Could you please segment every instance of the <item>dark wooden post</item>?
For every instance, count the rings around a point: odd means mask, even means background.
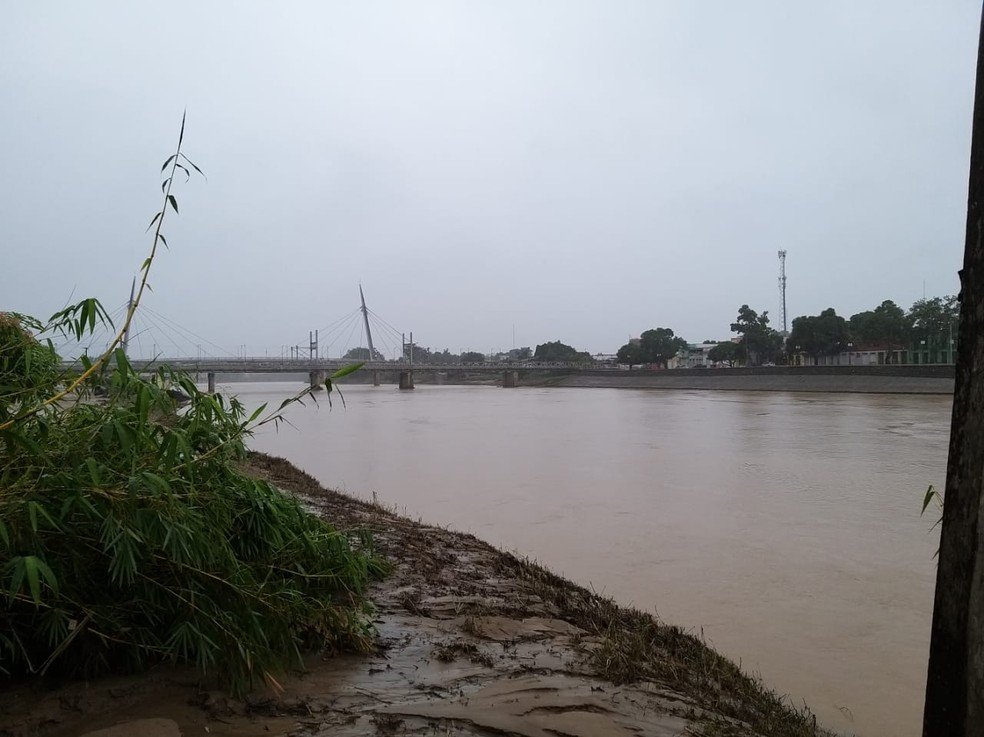
[[[971,148],[968,207],[964,262],[961,274],[961,302],[953,410],[930,651],[923,733],[924,737],[979,737],[984,734],[984,508],[984,310],[984,21],[983,17],[979,47]]]

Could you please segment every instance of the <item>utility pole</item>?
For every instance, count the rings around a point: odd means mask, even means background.
[[[781,316],[782,332],[784,336],[788,335],[787,324],[786,291],[786,274],[785,270],[786,250],[778,250],[779,266],[779,288],[781,300]]]
[[[955,386],[932,627],[923,730],[923,737],[978,737],[984,734],[984,257],[984,17],[979,38],[975,99],[973,116],[964,261],[961,276],[961,303],[957,342],[960,347],[955,368]]]

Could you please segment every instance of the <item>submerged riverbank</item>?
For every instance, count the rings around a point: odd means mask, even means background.
[[[265,691],[238,702],[212,690],[189,669],[159,669],[147,675],[68,685],[51,691],[23,687],[0,697],[0,735],[51,737],[117,737],[137,733],[150,737],[185,735],[287,735],[504,734],[525,737],[635,735],[823,735],[810,715],[795,711],[728,660],[680,628],[664,625],[648,614],[619,606],[536,565],[498,550],[472,536],[418,523],[372,504],[324,489],[311,477],[281,459],[253,453],[246,470],[300,496],[311,509],[344,529],[371,529],[378,549],[395,564],[393,573],[370,591],[376,609],[377,649],[371,656],[342,655],[309,661],[307,671],[282,680],[282,692]]]

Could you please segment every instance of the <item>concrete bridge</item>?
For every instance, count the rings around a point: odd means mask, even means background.
[[[665,370],[653,369],[635,369],[630,371],[623,367],[550,362],[462,364],[423,364],[394,361],[365,362],[356,376],[367,377],[376,387],[385,380],[398,384],[401,389],[414,389],[414,373],[428,373],[437,384],[461,375],[501,377],[501,386],[508,388],[519,386],[523,379],[572,387],[614,387],[635,388],[802,391],[953,393],[953,365],[805,366],[792,366]],[[307,374],[311,388],[322,386],[325,378],[354,362],[338,359],[202,358],[162,358],[153,361],[134,359],[130,362],[137,372],[148,373],[163,365],[192,374],[206,374],[209,392],[214,392],[217,374]]]
[[[311,388],[320,387],[331,374],[356,362],[338,359],[308,359],[232,358],[210,359],[161,358],[154,361],[133,359],[130,363],[137,372],[150,372],[163,365],[189,373],[206,374],[208,390],[214,393],[216,374],[286,374],[307,373]],[[510,388],[518,386],[520,374],[538,373],[577,372],[585,370],[583,365],[557,362],[492,363],[476,364],[422,364],[392,361],[366,361],[359,372],[371,376],[373,385],[381,385],[383,376],[397,375],[400,389],[414,389],[413,375],[416,371],[436,374],[440,384],[441,375],[462,374],[486,374],[492,376],[501,376],[503,387]],[[605,371],[617,371],[614,367]],[[600,370],[593,366],[592,371]]]

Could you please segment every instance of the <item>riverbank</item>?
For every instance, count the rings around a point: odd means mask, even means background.
[[[757,367],[655,370],[584,369],[576,370],[520,370],[516,372],[516,386],[682,390],[800,392],[811,393],[922,394],[952,395],[954,388],[953,365],[881,365],[877,366],[843,366]],[[448,372],[438,373],[427,370],[414,371],[417,384],[482,385],[503,385],[502,375],[490,377],[489,373]],[[365,383],[369,379],[355,374],[352,381]]]
[[[515,370],[517,386],[729,391],[752,391],[895,394],[930,394],[953,395],[954,375],[952,365],[904,366],[887,365],[855,367],[841,366],[765,367],[721,369],[626,370],[610,369],[519,369]],[[438,371],[431,369],[414,369],[414,382],[421,385],[503,386],[503,371],[475,370]],[[308,374],[298,373],[233,373],[221,375],[220,381],[232,384],[247,382],[309,382]],[[373,383],[372,372],[359,370],[338,383],[345,385],[364,385]],[[382,386],[392,386],[398,383],[399,371],[378,371]]]
[[[585,372],[555,379],[543,385],[573,388],[610,388],[678,390],[795,392],[819,393],[922,394],[952,395],[954,387],[953,376],[854,372],[806,372],[786,369],[772,373],[745,373],[740,369],[718,370],[639,372]]]
[[[246,469],[300,496],[315,511],[342,527],[371,529],[378,549],[394,563],[394,572],[370,592],[376,608],[377,650],[370,656],[343,655],[309,661],[307,671],[282,680],[282,692],[263,691],[237,702],[211,689],[189,669],[160,668],[147,675],[68,685],[54,690],[23,687],[0,696],[0,735],[51,737],[117,737],[137,733],[152,737],[200,734],[233,735],[517,735],[521,737],[635,735],[819,735],[810,716],[793,710],[730,662],[681,629],[663,625],[649,615],[623,607],[470,536],[416,522],[365,502],[324,489],[311,477],[282,460],[254,453]]]

